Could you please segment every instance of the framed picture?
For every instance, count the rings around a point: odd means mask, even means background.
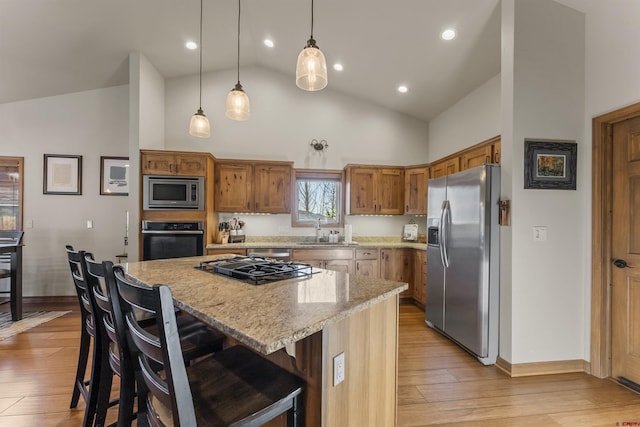
[[[70,155],[44,154],[43,187],[43,194],[66,195],[82,195],[82,155]]]
[[[576,184],[577,152],[577,143],[573,142],[536,140],[525,140],[525,148],[524,189],[559,189],[576,190]]]
[[[100,156],[100,181],[101,185],[100,190],[101,195],[127,196],[129,191],[129,157],[114,157]]]

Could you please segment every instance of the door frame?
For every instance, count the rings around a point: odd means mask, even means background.
[[[613,205],[612,191],[613,173],[612,163],[613,155],[613,124],[635,117],[640,117],[640,102],[593,118],[592,123],[592,156],[592,263],[591,316],[591,331],[590,374],[600,378],[610,377],[611,373],[611,298],[610,294],[611,266],[612,209]]]

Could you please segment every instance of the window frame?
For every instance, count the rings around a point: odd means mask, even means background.
[[[315,223],[312,224],[308,221],[300,221],[298,218],[298,180],[313,179],[324,179],[328,180],[339,181],[339,207],[338,212],[339,216],[338,221],[330,223],[321,223],[321,228],[339,228],[344,226],[345,208],[345,175],[343,170],[329,170],[307,169],[293,169],[293,181],[291,199],[292,210],[291,215],[291,227],[315,227]]]
[[[24,157],[0,156],[0,166],[7,167],[18,167],[19,180],[18,209],[18,214],[16,220],[16,230],[19,231],[23,230],[24,193]]]

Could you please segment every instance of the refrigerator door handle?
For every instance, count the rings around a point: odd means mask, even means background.
[[[448,240],[449,227],[450,219],[450,205],[448,200],[444,200],[442,208],[440,226],[441,227],[440,234],[440,249],[442,262],[445,268],[449,267]]]

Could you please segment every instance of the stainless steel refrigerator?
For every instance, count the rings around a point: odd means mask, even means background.
[[[426,323],[451,339],[478,358],[484,365],[495,364],[498,353],[499,318],[499,246],[498,203],[500,192],[500,166],[485,165],[440,178],[430,179],[428,185],[427,248]]]

